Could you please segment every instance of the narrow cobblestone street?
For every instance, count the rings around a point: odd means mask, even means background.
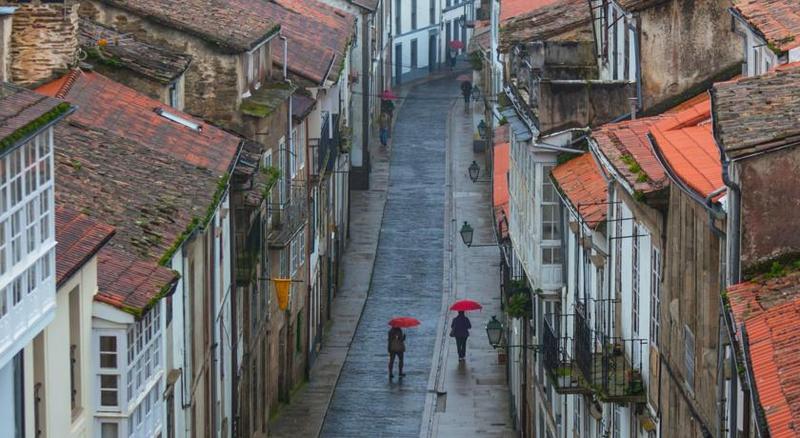
[[[425,402],[429,372],[431,367],[442,296],[443,245],[446,119],[452,100],[444,96],[457,96],[458,87],[451,77],[418,86],[409,93],[398,114],[394,129],[388,194],[370,291],[365,308],[326,417],[322,435],[329,437],[362,436],[418,436]],[[393,316],[412,316],[422,321],[422,326],[407,330],[404,379],[388,380],[386,343],[387,323]]]

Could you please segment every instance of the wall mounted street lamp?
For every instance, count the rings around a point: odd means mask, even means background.
[[[542,349],[542,345],[503,345],[503,335],[505,331],[502,323],[496,319],[496,316],[492,316],[492,318],[486,325],[486,332],[490,345],[495,349],[499,347],[506,348],[523,348],[533,350],[534,353],[539,353]]]
[[[473,245],[473,240],[474,230],[468,222],[465,220],[459,232],[461,236],[463,242],[468,248],[479,247],[496,247],[498,244],[487,244]]]
[[[481,171],[480,167],[474,159],[468,168],[469,176],[473,183],[482,182],[491,182],[491,179],[480,179],[480,175]]]

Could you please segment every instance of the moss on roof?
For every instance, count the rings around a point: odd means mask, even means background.
[[[296,89],[294,85],[289,82],[274,82],[266,84],[256,91],[249,97],[243,100],[240,109],[243,114],[260,118],[266,118],[272,114],[285,102],[286,102]]]

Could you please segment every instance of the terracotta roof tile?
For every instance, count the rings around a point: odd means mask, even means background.
[[[593,156],[588,152],[555,167],[552,172],[552,177],[563,194],[591,228],[595,228],[606,220],[607,205],[603,204],[608,198],[607,184]]]
[[[98,52],[120,63],[126,68],[163,84],[169,83],[185,72],[193,58],[188,54],[176,52],[160,46],[155,46],[135,39],[129,35],[120,33],[113,29],[86,19],[80,19],[79,40],[83,49],[90,53]],[[102,47],[97,43],[102,39],[107,43]]]
[[[76,70],[58,80],[37,89],[38,92],[61,97],[81,108],[69,119],[79,123],[109,131],[122,137],[189,162],[189,164],[212,169],[220,174],[228,171],[241,141],[240,138],[199,120],[137,92],[100,74]],[[154,111],[156,107],[202,126],[201,130],[197,131],[165,118]]]
[[[496,143],[493,149],[493,176],[492,180],[493,186],[493,205],[495,214],[496,222],[499,226],[503,218],[509,218],[509,193],[508,180],[509,162],[510,144],[506,142],[504,143]],[[507,233],[507,228],[501,228],[501,232],[504,238]]]
[[[649,8],[660,4],[665,3],[670,0],[617,0],[618,4],[625,10],[629,12],[633,12]]]
[[[711,91],[714,115],[714,130],[721,147],[730,158],[737,158],[783,146],[787,143],[800,141],[800,62],[781,66],[775,70],[760,76],[740,78],[736,80],[715,84]]]
[[[219,182],[238,152],[239,138],[206,124],[199,132],[163,117],[152,111],[159,103],[95,73],[77,73],[69,80],[58,81],[63,85],[73,81],[72,88],[59,90],[69,100],[79,102],[79,108],[69,120],[56,126],[57,146],[55,150],[57,204],[68,206],[116,227],[117,233],[99,254],[99,293],[95,298],[137,315],[172,286],[176,274],[157,263],[195,218],[204,218],[213,201]],[[176,115],[191,120],[189,116],[175,111]]]
[[[604,125],[597,129],[592,135],[600,151],[633,189],[645,193],[649,193],[660,190],[668,184],[668,178],[663,168],[654,155],[647,135],[651,127],[662,118],[658,116]],[[641,173],[632,171],[637,165],[641,169]]]
[[[280,28],[279,23],[263,12],[268,1],[264,0],[99,0],[105,3],[128,11],[171,27],[194,35],[210,42],[226,51],[240,53],[251,49],[277,33]]]
[[[505,21],[511,18],[534,11],[542,7],[547,6],[558,0],[503,0],[500,4],[500,22]]]
[[[56,250],[56,281],[58,286],[68,279],[77,271],[93,256],[97,253],[114,234],[114,227],[110,226],[88,216],[62,206],[57,206],[55,213],[55,224],[57,245]]]
[[[38,119],[63,102],[35,93],[10,83],[0,82],[0,141],[4,140],[19,130],[28,126],[32,127],[36,124]]]
[[[800,272],[793,272],[783,277],[771,279],[757,279],[729,287],[727,295],[730,301],[732,314],[737,325],[744,325],[747,336],[749,359],[755,380],[755,388],[770,431],[770,437],[800,437],[800,339],[796,334],[796,328],[800,321]],[[746,341],[740,338],[740,342]]]
[[[588,3],[584,0],[558,0],[551,3],[544,4],[533,10],[510,19],[501,26],[500,33],[500,50],[505,51],[515,44],[547,39],[583,27],[587,27],[591,21],[591,11]]]
[[[800,3],[796,0],[733,0],[733,8],[750,26],[756,30],[772,45],[782,51],[787,51],[796,47],[800,46]]]
[[[650,134],[654,140],[654,146],[676,177],[692,190],[705,197],[724,185],[722,181],[722,173],[719,154],[712,132],[711,121],[710,101],[707,97],[694,105],[681,111],[666,113],[660,116],[660,120],[651,127]],[[723,195],[716,195],[715,200]]]

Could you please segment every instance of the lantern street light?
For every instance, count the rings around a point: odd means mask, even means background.
[[[534,344],[536,345],[503,345],[504,340],[503,335],[505,330],[503,325],[500,321],[496,319],[496,316],[492,316],[492,318],[486,325],[486,332],[490,345],[495,349],[499,347],[506,348],[523,348],[533,350],[534,354],[542,351],[542,345]]]
[[[493,315],[491,320],[486,324],[486,331],[489,342],[492,347],[496,348],[501,345],[503,332],[503,326],[501,322]]]
[[[459,232],[461,236],[463,242],[466,246],[470,248],[475,247],[494,247],[498,244],[487,244],[473,245],[473,240],[474,230],[468,222],[465,220]]]
[[[482,182],[491,182],[491,179],[479,179],[481,170],[477,162],[474,159],[468,168],[468,172],[469,176],[473,183]]]
[[[487,139],[488,130],[488,126],[484,120],[481,120],[477,127],[478,131],[479,134],[482,139]]]

